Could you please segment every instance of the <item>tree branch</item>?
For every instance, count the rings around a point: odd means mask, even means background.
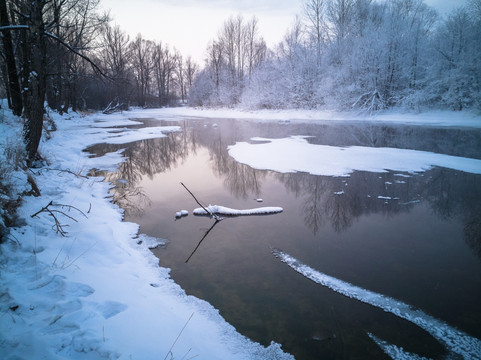
[[[203,207],[201,208],[207,213],[205,214],[209,214],[213,217],[218,221],[222,219],[215,214],[205,208],[204,205],[201,204],[190,190],[181,182],[181,184],[189,193],[192,196],[199,206]]]
[[[44,35],[56,41],[76,55],[80,57],[86,61],[91,65],[95,72],[104,77],[108,79],[114,81],[111,77],[105,74],[99,67],[99,66],[88,57],[80,53],[74,48],[53,34],[49,32],[44,32]],[[24,30],[28,30],[30,26],[26,25],[10,25],[8,26],[0,26],[0,31]]]
[[[104,77],[110,80],[113,80],[110,76],[106,75],[99,67],[98,65],[93,62],[90,58],[80,53],[74,48],[53,34],[52,34],[48,32],[44,32],[45,35],[50,38],[56,41],[69,50],[86,61],[91,65],[95,72]]]

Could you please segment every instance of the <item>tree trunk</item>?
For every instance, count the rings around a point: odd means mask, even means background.
[[[14,115],[21,116],[23,105],[20,89],[12,42],[11,34],[9,30],[2,31],[2,39],[8,78],[8,92],[10,96],[12,110]],[[6,2],[6,0],[0,0],[0,26],[9,26],[10,24]]]
[[[31,3],[31,12],[29,20],[29,28],[27,32],[27,43],[31,56],[31,63],[30,72],[28,75],[27,102],[25,104],[25,115],[26,119],[24,127],[24,140],[26,144],[28,166],[31,166],[37,157],[37,152],[41,137],[42,131],[44,111],[44,104],[46,89],[46,44],[44,32],[43,14],[44,0],[38,0]]]

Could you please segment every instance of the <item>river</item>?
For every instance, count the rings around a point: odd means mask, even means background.
[[[449,355],[449,349],[417,325],[390,312],[342,294],[302,276],[272,254],[279,249],[319,272],[370,291],[396,299],[477,339],[481,336],[481,175],[437,167],[421,172],[384,171],[380,172],[355,171],[346,176],[318,176],[303,172],[287,173],[255,169],[237,162],[228,154],[228,147],[240,142],[251,142],[252,137],[277,138],[304,136],[312,144],[346,147],[351,146],[400,148],[481,159],[481,130],[381,124],[354,121],[303,123],[204,118],[169,122],[158,119],[142,119],[143,126],[179,125],[183,131],[170,133],[166,137],[117,145],[98,144],[88,149],[94,155],[124,149],[126,160],[117,172],[104,174],[115,186],[112,199],[125,210],[125,220],[140,224],[140,231],[150,236],[168,239],[167,245],[153,250],[161,266],[171,268],[171,276],[187,293],[208,301],[242,334],[265,345],[274,340],[298,359],[388,359],[369,334],[414,354],[434,359]],[[204,205],[215,204],[241,209],[269,206],[283,207],[283,213],[261,216],[228,217],[218,223],[208,217],[192,215],[192,210],[200,206],[180,183],[183,182]],[[176,218],[175,213],[184,209],[190,211],[188,216]]]

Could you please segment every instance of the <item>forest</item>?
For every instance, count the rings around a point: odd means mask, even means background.
[[[273,49],[268,49],[257,30],[255,18],[247,22],[241,16],[233,17],[226,21],[217,38],[209,45],[206,65],[195,79],[190,95],[191,105],[216,106],[241,106],[247,108],[325,108],[335,110],[358,110],[370,112],[395,107],[402,107],[417,111],[427,108],[440,108],[454,110],[473,108],[479,109],[481,105],[481,41],[481,0],[470,0],[466,8],[460,7],[444,18],[421,0],[374,1],[370,0],[306,0],[301,17],[296,18],[281,43]]]
[[[112,112],[133,106],[148,107],[174,106],[187,103],[193,106],[218,107],[237,107],[251,109],[314,109],[349,110],[370,112],[396,107],[419,111],[427,108],[456,110],[481,109],[481,0],[469,0],[467,4],[442,17],[422,0],[375,1],[371,0],[306,0],[281,42],[269,49],[260,32],[257,18],[246,19],[241,13],[227,19],[206,48],[204,64],[198,64],[166,43],[146,39],[140,34],[133,38],[113,22],[109,14],[100,11],[100,0],[1,0],[0,5],[2,43],[0,96],[7,99],[12,112],[25,118],[24,134],[30,161],[34,160],[41,135],[45,100],[50,108],[60,113],[90,109]]]

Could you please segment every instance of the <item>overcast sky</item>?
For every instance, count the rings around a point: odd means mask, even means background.
[[[232,15],[242,14],[246,19],[250,19],[254,14],[257,18],[260,32],[270,47],[281,41],[285,33],[293,22],[296,14],[301,14],[304,0],[101,0],[101,8],[110,11],[113,22],[117,24],[133,38],[139,33],[146,39],[164,42],[177,49],[185,56],[191,55],[195,61],[202,65],[207,44],[215,38],[224,21]],[[468,0],[424,0],[427,4],[436,8],[441,14],[446,13]]]

